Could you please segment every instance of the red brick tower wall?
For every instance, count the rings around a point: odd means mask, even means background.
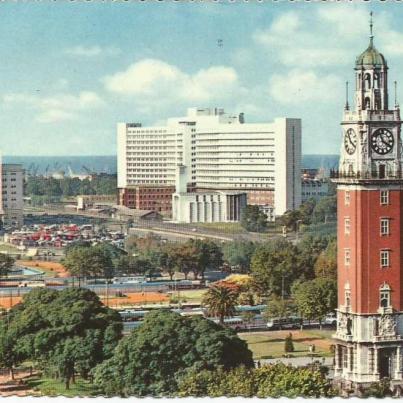
[[[385,281],[391,288],[391,302],[394,309],[401,311],[403,303],[401,290],[403,277],[401,273],[403,265],[401,250],[403,250],[402,239],[403,224],[401,219],[403,202],[403,190],[389,190],[389,205],[380,205],[380,190],[350,190],[350,204],[345,206],[345,190],[339,189],[338,194],[338,293],[339,305],[345,305],[345,284],[349,282],[351,293],[351,311],[358,313],[376,313],[379,307],[379,288]],[[388,268],[381,268],[380,259],[380,249],[390,250],[390,264]],[[390,235],[381,235],[380,228],[380,218],[390,218]],[[351,249],[350,267],[345,266],[345,248]],[[345,234],[345,217],[350,217],[350,235]]]

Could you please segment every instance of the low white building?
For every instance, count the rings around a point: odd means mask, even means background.
[[[172,211],[173,221],[189,223],[196,222],[235,222],[240,221],[242,209],[246,207],[247,203],[247,194],[244,192],[227,192],[221,191],[199,192],[187,192],[186,180],[187,174],[187,168],[180,164],[177,169],[176,190],[172,197]]]
[[[1,196],[2,198],[2,220],[4,226],[21,227],[23,224],[24,219],[23,212],[23,205],[24,207],[23,195],[24,171],[21,164],[1,164],[2,188]]]

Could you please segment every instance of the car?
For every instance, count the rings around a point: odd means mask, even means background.
[[[332,326],[336,326],[337,324],[337,317],[335,313],[331,313],[326,316],[324,320],[324,324]]]

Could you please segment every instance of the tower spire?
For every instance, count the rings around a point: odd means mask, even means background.
[[[373,13],[371,10],[370,15],[370,44],[372,47],[373,43]]]
[[[349,110],[348,95],[348,89],[349,83],[350,82],[346,81],[346,97],[345,110]]]

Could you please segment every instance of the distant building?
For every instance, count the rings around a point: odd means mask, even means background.
[[[116,196],[114,195],[79,195],[76,197],[77,203],[77,210],[85,210],[89,208],[98,207],[111,206],[115,204],[116,204]]]
[[[187,167],[180,165],[177,169],[177,182],[176,191],[172,198],[173,220],[179,222],[184,222],[188,223],[197,222],[235,222],[240,221],[242,209],[246,207],[247,203],[247,196],[245,192],[212,191],[194,192],[188,192],[186,184],[186,173]]]
[[[140,201],[137,197],[137,187],[148,187],[147,191],[156,197],[148,200],[153,200],[158,211],[169,210],[167,204],[157,205],[168,199],[169,192],[174,192],[176,166],[181,164],[189,167],[186,183],[188,188],[198,192],[209,192],[214,191],[247,193],[248,204],[267,205],[274,207],[276,216],[288,210],[298,208],[301,202],[301,119],[277,118],[271,123],[245,123],[243,114],[236,116],[226,114],[222,108],[189,108],[186,117],[168,119],[165,126],[142,127],[141,123],[119,123],[117,130],[119,203],[132,208],[138,208]],[[150,205],[146,208],[156,208]]]
[[[112,214],[112,218],[124,221],[133,220],[133,222],[146,221],[162,221],[162,215],[155,211],[133,209],[123,206],[117,206]]]
[[[259,206],[260,211],[262,211],[267,217],[267,221],[270,222],[274,222],[275,220],[275,214],[274,207],[270,205],[261,205],[263,206]]]
[[[310,199],[320,200],[322,198],[327,196],[329,189],[329,184],[328,180],[324,179],[311,178],[302,179],[301,188],[301,198],[303,203]]]
[[[172,196],[175,191],[175,186],[141,185],[130,185],[124,188],[120,188],[118,192],[118,204],[132,209],[145,210],[153,210],[170,216],[172,212]]]
[[[23,189],[24,171],[21,164],[2,164],[1,172],[2,180],[2,210],[3,215],[2,217],[3,225],[6,226],[19,227],[23,225],[24,218],[23,213]]]

